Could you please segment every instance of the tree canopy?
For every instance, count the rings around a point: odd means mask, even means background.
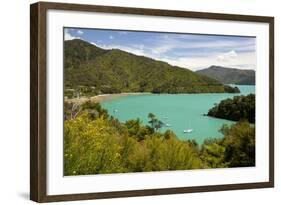
[[[226,119],[236,121],[243,120],[247,120],[251,123],[255,123],[255,96],[254,94],[250,94],[246,96],[236,96],[231,99],[230,98],[223,100],[218,104],[217,104],[212,108],[208,111],[208,115],[214,117]]]
[[[108,94],[126,92],[141,92],[164,93],[212,93],[235,92],[239,92],[239,89],[225,86],[216,80],[203,75],[198,74],[186,68],[171,65],[165,62],[152,59],[147,57],[135,55],[118,49],[105,50],[82,40],[76,39],[64,42],[64,76],[65,96],[71,98],[79,96],[91,96],[101,94]]]
[[[103,174],[114,173],[158,171],[196,169],[228,167],[242,167],[255,165],[255,127],[246,122],[239,122],[231,126],[224,126],[221,130],[224,136],[223,138],[206,140],[200,147],[195,141],[188,140],[184,141],[179,140],[175,134],[170,129],[164,132],[160,132],[155,128],[155,124],[143,125],[139,119],[126,121],[122,123],[107,114],[106,110],[102,109],[98,103],[88,102],[78,106],[80,111],[70,118],[73,105],[69,105],[65,106],[65,113],[66,119],[64,123],[64,175],[71,175]],[[158,118],[151,113],[147,116],[152,120]]]

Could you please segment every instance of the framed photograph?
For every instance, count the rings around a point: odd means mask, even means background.
[[[30,111],[31,126],[30,145],[30,199],[39,202],[44,202],[138,196],[274,187],[274,17],[133,8],[39,2],[31,5],[30,22],[30,60],[31,64]]]

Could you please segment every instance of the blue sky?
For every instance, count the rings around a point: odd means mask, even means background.
[[[243,69],[256,69],[256,39],[252,37],[221,36],[215,35],[182,34],[150,32],[105,30],[95,29],[68,28],[64,30],[65,40],[81,39],[105,49],[110,49],[117,48],[137,55],[141,55],[168,62],[169,64],[184,67],[193,70],[197,70],[208,67],[212,65],[217,65],[229,67],[233,67]]]

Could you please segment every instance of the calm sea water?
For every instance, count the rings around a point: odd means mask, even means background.
[[[144,124],[148,124],[148,120],[147,116],[150,112],[155,114],[162,122],[170,125],[170,127],[165,127],[161,128],[161,132],[169,129],[173,130],[179,138],[183,140],[188,139],[195,139],[199,145],[203,143],[204,139],[221,137],[222,135],[219,131],[223,124],[231,124],[235,122],[231,121],[204,116],[213,105],[220,102],[222,99],[231,98],[236,95],[255,93],[255,86],[240,85],[239,88],[242,93],[236,94],[228,94],[226,93],[220,94],[150,94],[120,97],[113,100],[102,103],[102,106],[108,110],[111,115],[117,118],[122,122],[132,119],[140,118]],[[192,129],[192,133],[184,133],[184,129]],[[119,110],[116,112],[113,110]]]

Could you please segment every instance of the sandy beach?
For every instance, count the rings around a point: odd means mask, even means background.
[[[100,103],[107,101],[109,101],[119,97],[133,95],[142,95],[149,94],[151,93],[143,92],[137,92],[135,93],[127,93],[109,94],[103,94],[91,97],[83,97],[79,98],[65,99],[66,102],[76,103],[81,104],[79,103],[83,103],[87,101],[91,101],[95,102]]]

